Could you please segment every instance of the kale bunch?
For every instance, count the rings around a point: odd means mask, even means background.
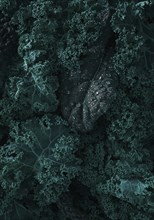
[[[153,148],[154,116],[154,2],[150,0],[125,1],[119,0],[70,0],[66,1],[54,0],[0,0],[0,156],[0,219],[11,220],[94,220],[152,220],[154,215],[154,152]]]

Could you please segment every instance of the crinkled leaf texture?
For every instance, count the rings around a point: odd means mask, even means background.
[[[66,191],[73,178],[77,175],[80,170],[80,165],[81,161],[75,156],[75,152],[77,151],[79,143],[79,139],[68,127],[66,122],[61,118],[57,116],[44,116],[40,119],[29,120],[25,122],[21,123],[17,123],[13,122],[11,126],[11,130],[10,135],[13,140],[21,150],[23,153],[22,163],[29,168],[29,176],[32,172],[37,183],[37,187],[35,188],[36,194],[35,198],[39,203],[41,205],[49,204],[56,201],[58,197],[61,193]]]
[[[22,122],[18,122],[12,121],[10,124],[10,143],[1,149],[2,159],[0,165],[2,170],[1,173],[1,180],[0,182],[1,186],[0,191],[2,190],[0,209],[5,206],[9,206],[14,201],[24,199],[18,193],[30,190],[28,185],[30,184],[30,188],[35,184],[33,198],[39,206],[45,206],[57,201],[62,192],[67,191],[72,179],[76,177],[79,173],[81,160],[77,158],[75,154],[78,148],[80,142],[79,137],[72,132],[65,121],[60,116],[49,116],[45,115],[41,118],[35,118]],[[26,181],[31,183],[24,185],[26,184],[22,183]],[[9,185],[10,180],[13,184]],[[14,178],[13,180],[9,178]]]
[[[32,111],[37,112],[47,112],[52,111],[52,112],[56,110],[58,102],[56,98],[55,91],[57,90],[58,86],[58,81],[56,77],[50,76],[45,76],[43,80],[43,77],[38,74],[42,71],[46,72],[49,71],[49,66],[50,66],[48,62],[43,62],[45,63],[38,63],[31,68],[31,70],[33,74],[33,78],[28,76],[16,77],[17,76],[10,77],[10,82],[8,88],[8,93],[12,100],[16,102],[21,101],[19,100],[24,100],[25,104],[28,104],[31,108]]]
[[[104,58],[101,50],[97,48],[93,48],[93,52],[92,50],[81,66],[81,71],[76,72],[72,72],[71,74],[66,73],[63,78],[62,84],[61,99],[61,106],[64,117],[68,120],[70,124],[78,130],[83,131],[90,131],[93,127],[98,118],[106,112],[110,106],[110,102],[111,103],[115,96],[115,92],[113,84],[111,64],[107,65]]]

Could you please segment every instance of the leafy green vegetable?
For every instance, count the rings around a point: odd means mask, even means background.
[[[153,167],[154,155],[153,145],[154,121],[154,5],[152,0],[123,1],[119,0],[70,0],[66,1],[56,0],[0,0],[0,219],[5,220],[50,220],[136,220],[153,220],[154,212],[154,171]]]

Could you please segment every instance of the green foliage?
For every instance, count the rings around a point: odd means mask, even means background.
[[[0,0],[0,7],[0,145],[0,219],[5,220],[80,220],[152,220],[154,215],[154,171],[153,167],[154,153],[153,147],[154,119],[154,27],[154,6],[153,1],[147,0],[128,1],[96,0],[71,0],[67,1],[55,0],[29,0],[25,1],[15,0]]]
[[[47,117],[49,116],[45,116],[41,119],[28,120],[22,123],[12,121],[10,127],[11,130],[10,135],[11,144],[5,145],[1,148],[1,159],[0,157],[1,165],[1,192],[3,192],[1,196],[1,204],[0,209],[2,214],[9,205],[17,200],[21,200],[26,195],[18,194],[20,191],[27,192],[31,190],[24,185],[24,181],[32,181],[29,183],[34,191],[33,199],[41,206],[49,205],[57,200],[61,193],[67,191],[72,179],[76,177],[79,173],[81,160],[74,155],[78,148],[79,142],[79,138],[70,132],[66,122],[57,116]],[[36,186],[34,190],[32,186],[35,181]],[[30,176],[31,180],[28,180]]]
[[[10,135],[20,149],[24,152],[25,156],[25,161],[22,162],[30,169],[29,172],[35,172],[35,178],[39,184],[36,188],[36,198],[40,205],[44,205],[49,204],[56,201],[58,197],[63,191],[67,191],[67,189],[73,178],[77,175],[80,170],[80,160],[76,158],[74,154],[77,150],[77,146],[79,145],[79,139],[73,135],[69,134],[69,130],[66,126],[65,121],[58,117],[52,117],[51,119],[45,116],[40,120],[31,120],[21,124],[13,122]]]
[[[93,0],[87,1],[88,0],[82,1],[78,0],[80,1],[68,1],[67,12],[67,16],[66,20],[63,25],[64,33],[65,33],[59,43],[58,52],[58,57],[63,66],[69,70],[76,70],[80,69],[80,56],[84,56],[88,53],[88,49],[97,42],[101,35],[101,32],[108,18],[108,14],[106,12],[106,16],[102,22],[101,19],[99,16],[101,14],[102,8],[100,4],[96,1],[95,3]],[[104,11],[107,10],[105,7]]]

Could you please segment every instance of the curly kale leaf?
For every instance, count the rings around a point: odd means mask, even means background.
[[[41,119],[35,119],[31,120],[21,123],[12,123],[10,135],[12,140],[14,140],[20,150],[24,152],[23,159],[23,164],[29,168],[29,175],[34,172],[34,177],[37,182],[37,186],[35,189],[35,198],[39,203],[41,205],[49,204],[56,201],[59,195],[63,192],[67,191],[72,179],[79,173],[80,169],[80,165],[81,161],[75,156],[75,152],[77,151],[79,143],[79,138],[74,135],[73,133],[71,134],[66,122],[59,117],[52,116],[51,118],[45,116]]]
[[[105,6],[103,7],[97,0],[96,2],[92,1],[82,1],[68,1],[68,4],[66,8],[66,13],[64,22],[61,26],[64,33],[58,44],[58,49],[57,54],[60,62],[65,69],[70,70],[77,71],[80,67],[81,58],[87,54],[88,50],[91,46],[95,45],[98,40],[102,34],[102,29],[104,28],[109,17],[109,10],[108,6],[107,1],[103,1]]]
[[[58,102],[55,93],[58,87],[58,81],[56,77],[51,76],[47,75],[50,71],[51,66],[48,62],[44,61],[46,62],[40,62],[36,64],[30,69],[32,74],[32,77],[24,76],[23,77],[17,76],[10,77],[10,81],[8,84],[8,93],[13,102],[17,105],[17,103],[21,101],[21,104],[24,100],[24,105],[29,105],[31,109],[31,111],[38,112],[51,112],[56,110]],[[44,76],[41,75],[42,71],[44,74]]]
[[[14,96],[15,99],[19,98],[24,99],[25,96],[29,98],[28,102],[29,102],[33,111],[38,112],[46,112],[55,111],[58,103],[55,93],[58,87],[58,80],[54,75],[57,70],[57,64],[55,50],[56,52],[56,34],[58,26],[57,22],[55,18],[48,17],[48,9],[52,8],[50,12],[54,10],[54,7],[51,7],[53,2],[47,1],[32,1],[28,6],[24,8],[19,10],[15,18],[21,17],[18,23],[20,36],[19,42],[18,53],[22,57],[23,61],[23,77],[16,78],[12,78],[12,82],[16,84],[11,86],[16,88]],[[20,21],[23,25],[26,21],[24,18],[27,11],[28,20],[31,18],[31,23],[29,29],[30,30],[20,31]],[[42,11],[42,13],[39,12]]]
[[[44,116],[40,119],[36,118],[22,122],[18,122],[12,121],[10,125],[10,142],[0,148],[0,165],[1,169],[0,176],[0,215],[5,217],[14,216],[18,219],[16,208],[27,215],[31,213],[34,215],[41,215],[38,211],[39,207],[51,205],[51,203],[55,203],[63,192],[66,192],[73,179],[78,175],[81,170],[80,168],[81,160],[76,157],[76,153],[80,144],[79,137],[72,132],[65,121],[61,118],[57,116]],[[33,206],[33,211],[31,206],[31,205]]]
[[[153,208],[153,204],[150,202],[153,196],[153,186],[150,180],[153,176],[152,170],[153,166],[152,162],[150,159],[150,155],[148,151],[144,149],[137,150],[133,149],[130,151],[118,148],[116,145],[117,149],[113,155],[108,157],[108,161],[104,167],[104,171],[105,181],[98,183],[96,187],[98,195],[98,199],[102,205],[102,207],[110,218],[114,219],[113,215],[118,216],[114,218],[118,220],[120,215],[121,217],[122,211],[114,209],[115,204],[120,207],[127,206],[127,211],[126,208],[123,214],[126,216],[121,219],[127,218],[131,218],[133,212],[135,217],[137,215],[149,216],[153,213],[154,209]],[[111,207],[107,207],[105,201],[109,201]],[[132,206],[138,208],[134,211],[132,210]]]

